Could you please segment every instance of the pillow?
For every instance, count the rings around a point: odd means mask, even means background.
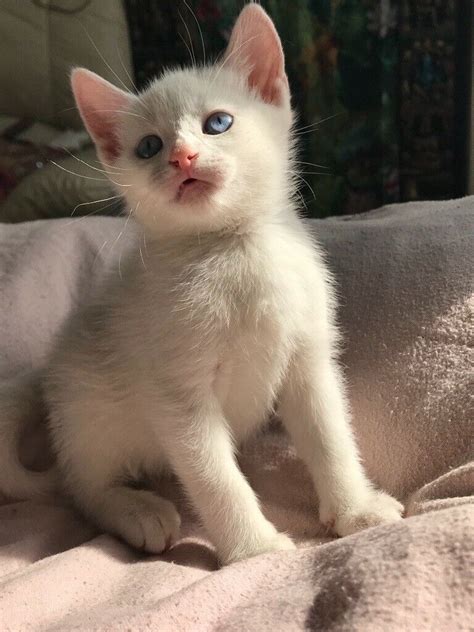
[[[102,178],[102,174],[91,167],[99,167],[94,148],[90,147],[74,153],[75,158],[62,152],[62,157],[55,160],[59,167],[51,163],[43,164],[41,169],[36,169],[20,182],[0,205],[0,222],[14,223],[42,219],[77,216],[91,214],[116,215],[121,212],[122,204],[118,199],[112,200],[108,199],[116,194],[108,180]]]
[[[131,85],[131,59],[126,18],[122,2],[115,0],[86,1],[82,0],[64,0],[53,2],[42,0],[3,0],[0,4],[0,35],[2,43],[2,54],[0,58],[0,114],[28,118],[62,127],[82,128],[69,85],[70,68],[78,65],[86,67],[118,85]]]

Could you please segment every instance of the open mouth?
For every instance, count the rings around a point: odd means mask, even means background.
[[[215,187],[209,182],[190,177],[184,180],[179,186],[177,194],[177,200],[182,201],[190,201],[195,198],[197,198],[210,192]]]

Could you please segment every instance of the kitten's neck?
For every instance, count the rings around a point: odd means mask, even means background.
[[[265,235],[266,229],[276,224],[280,225],[294,222],[298,217],[298,210],[297,206],[290,196],[283,196],[279,199],[271,199],[267,197],[252,202],[250,209],[243,205],[234,213],[228,211],[222,214],[228,218],[224,223],[217,221],[215,225],[211,225],[204,230],[198,230],[184,227],[180,229],[175,228],[168,230],[157,227],[156,231],[145,227],[146,237],[158,245],[169,247],[170,243],[175,244],[178,248],[180,243],[190,243],[195,241],[199,242],[204,240],[211,241],[223,239],[234,236],[254,236],[258,234]]]

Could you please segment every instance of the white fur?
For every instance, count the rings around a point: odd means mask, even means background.
[[[337,337],[331,281],[317,246],[310,240],[293,202],[291,112],[287,102],[277,105],[266,103],[245,85],[245,77],[234,68],[174,70],[152,84],[142,96],[130,98],[129,114],[121,115],[121,156],[108,170],[148,235],[145,264],[136,252],[122,268],[122,280],[112,275],[106,289],[68,323],[58,342],[43,383],[50,414],[50,429],[64,486],[79,508],[98,524],[145,551],[159,552],[178,535],[179,518],[172,504],[153,493],[128,487],[128,481],[170,467],[183,483],[224,563],[272,550],[292,548],[293,543],[263,516],[256,496],[236,464],[235,448],[264,422],[278,400],[281,418],[314,480],[320,500],[320,517],[341,535],[400,517],[400,503],[373,488],[363,473],[350,427],[343,380],[336,359]],[[200,170],[220,180],[220,188],[207,202],[196,206],[175,203],[168,187],[171,174],[166,148],[184,141],[198,146]],[[165,144],[162,156],[145,164],[132,156],[137,141],[147,133],[159,133]],[[232,129],[219,136],[204,136],[200,128],[207,113],[217,109],[231,112],[235,119]]]

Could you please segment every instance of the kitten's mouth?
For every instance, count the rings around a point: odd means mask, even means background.
[[[195,200],[207,195],[215,188],[213,184],[207,181],[201,180],[196,178],[190,177],[181,182],[178,188],[176,199],[178,201],[186,201],[186,202]]]

